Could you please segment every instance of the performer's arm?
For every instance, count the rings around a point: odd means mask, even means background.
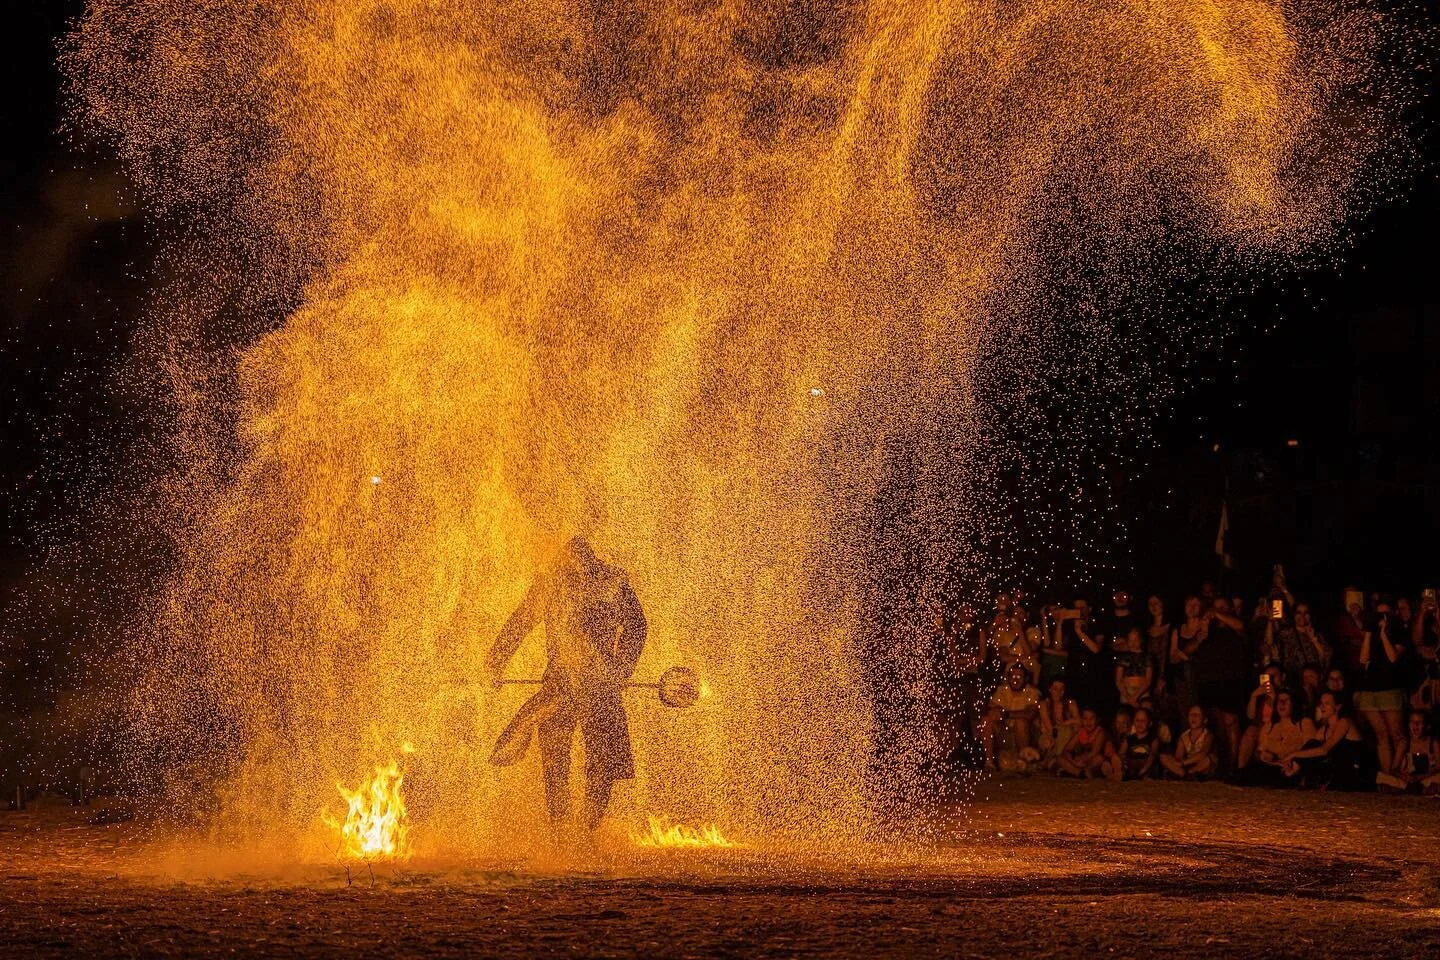
[[[534,628],[540,610],[543,587],[543,580],[537,579],[528,590],[520,603],[510,616],[492,645],[486,663],[493,676],[497,676],[514,654],[525,637]]]
[[[633,673],[646,641],[648,629],[646,620],[637,596],[627,581],[620,589],[619,613],[620,625],[613,640],[611,662],[617,680],[628,680]]]

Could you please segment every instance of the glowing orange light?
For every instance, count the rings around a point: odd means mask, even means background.
[[[646,833],[632,836],[633,841],[640,846],[659,848],[730,848],[738,845],[722,835],[717,825],[711,824],[696,828],[671,822],[668,817],[651,815],[647,817],[648,829]]]
[[[377,766],[371,779],[352,791],[337,782],[337,788],[348,807],[343,823],[332,816],[328,810],[322,813],[322,820],[340,835],[340,855],[342,859],[375,860],[396,860],[409,858],[408,816],[402,789],[405,775],[393,759],[387,766]]]

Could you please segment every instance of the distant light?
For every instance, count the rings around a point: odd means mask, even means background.
[[[1218,453],[1221,449],[1221,444],[1217,443],[1212,446],[1212,453]]]
[[[370,478],[371,485],[378,485],[382,482],[380,476],[376,475],[372,475]]]
[[[1293,438],[1286,441],[1288,447],[1294,448],[1299,446],[1299,440]]]
[[[820,397],[824,395],[824,390],[819,387],[813,387],[809,389],[810,396],[815,397]]]

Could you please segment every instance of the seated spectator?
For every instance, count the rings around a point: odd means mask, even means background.
[[[1197,705],[1191,707],[1187,716],[1188,727],[1180,736],[1173,754],[1161,753],[1159,762],[1173,776],[1182,780],[1202,780],[1212,775],[1218,766],[1218,759],[1215,754],[1214,738],[1208,728],[1204,709]]]
[[[1131,626],[1125,634],[1115,640],[1113,649],[1115,658],[1114,683],[1120,703],[1133,709],[1138,707],[1140,699],[1149,694],[1154,675],[1154,667],[1145,651],[1142,630],[1137,626]]]
[[[1242,771],[1242,779],[1246,784],[1264,786],[1290,786],[1294,780],[1284,772],[1285,759],[1293,755],[1303,747],[1306,741],[1306,733],[1296,718],[1294,694],[1287,690],[1282,690],[1275,694],[1273,708],[1267,711],[1268,717],[1262,725],[1258,726],[1257,749]]]
[[[1408,720],[1408,736],[1404,750],[1398,757],[1396,768],[1392,772],[1380,771],[1377,775],[1377,781],[1382,791],[1400,793],[1425,793],[1429,795],[1440,795],[1440,746],[1431,735],[1425,715],[1418,711],[1411,713]]]
[[[1023,664],[1015,663],[1008,668],[1005,683],[992,696],[985,716],[981,722],[980,738],[985,752],[986,769],[996,769],[997,757],[1004,740],[1008,742],[1017,758],[1026,748],[1034,749],[1034,725],[1039,712],[1040,691],[1028,683],[1028,674]]]
[[[1103,775],[1110,777],[1112,769],[1123,770],[1123,750],[1127,739],[1130,734],[1133,714],[1129,708],[1121,707],[1114,714],[1104,750],[1104,762],[1100,770]]]
[[[1304,741],[1301,749],[1284,758],[1283,771],[1287,777],[1298,777],[1305,786],[1321,786],[1339,790],[1359,790],[1371,788],[1375,785],[1374,775],[1364,776],[1369,763],[1362,738],[1352,722],[1344,714],[1333,693],[1327,691],[1321,696],[1315,720],[1307,720],[1302,725]]]
[[[1075,777],[1092,778],[1099,773],[1104,761],[1108,740],[1105,731],[1099,724],[1096,712],[1087,707],[1081,714],[1081,722],[1059,757],[1055,768],[1057,774]]]
[[[1261,726],[1270,722],[1273,709],[1275,692],[1283,685],[1283,675],[1278,665],[1272,663],[1262,672],[1259,683],[1249,696],[1245,710],[1248,725],[1241,740],[1236,763],[1236,774],[1248,765],[1256,747]]]
[[[1129,732],[1118,744],[1111,757],[1107,759],[1102,769],[1106,776],[1114,781],[1143,779],[1148,778],[1160,755],[1160,751],[1149,711],[1142,708],[1135,710],[1129,724]]]
[[[1052,768],[1081,724],[1081,712],[1076,701],[1066,695],[1064,679],[1055,679],[1050,683],[1046,699],[1040,704],[1039,715],[1040,730],[1039,743],[1043,764],[1048,768]]]
[[[1162,719],[1153,696],[1143,696],[1137,706],[1148,711],[1152,718],[1152,724],[1162,749],[1167,749],[1174,743],[1174,735],[1171,727],[1166,721]]]

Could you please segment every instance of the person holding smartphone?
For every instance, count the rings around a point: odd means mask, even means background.
[[[1404,745],[1403,713],[1406,699],[1401,670],[1401,662],[1410,636],[1397,637],[1398,621],[1389,603],[1381,600],[1363,635],[1359,655],[1360,671],[1354,703],[1358,713],[1375,737],[1380,769],[1391,770],[1396,750]]]

